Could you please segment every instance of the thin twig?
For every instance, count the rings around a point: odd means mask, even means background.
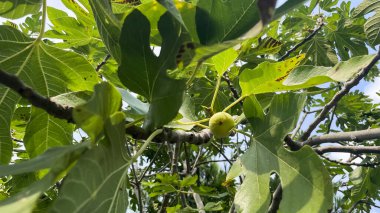
[[[237,91],[233,85],[232,84],[227,72],[226,71],[223,75],[223,79],[227,84],[230,90],[233,95],[234,99],[237,100],[239,99],[239,95]],[[243,106],[243,102],[239,102],[241,106]]]
[[[352,213],[359,204],[364,203],[363,200],[358,200],[360,201],[355,202],[347,212],[348,213]]]
[[[227,160],[211,160],[202,162],[196,164],[195,167],[199,167],[201,165],[210,163],[223,162],[227,162]]]
[[[282,56],[278,59],[278,61],[282,61],[286,58],[293,52],[303,45],[308,41],[312,39],[321,29],[324,25],[324,23],[321,24],[308,36],[299,43],[294,46],[294,47],[289,50]]]
[[[295,129],[290,137],[293,138],[297,135],[302,126],[305,121],[308,114],[304,112],[303,115],[297,125],[296,129]]]
[[[310,136],[312,132],[319,124],[319,123],[323,121],[328,113],[350,90],[352,88],[358,84],[362,78],[363,78],[367,75],[370,70],[377,62],[380,58],[380,48],[376,55],[372,60],[369,65],[363,68],[361,72],[359,72],[357,76],[350,80],[345,83],[340,91],[336,93],[329,103],[326,104],[320,113],[316,118],[310,125],[308,128],[301,137],[302,141],[306,140]]]
[[[375,208],[380,208],[380,206],[379,206],[375,204],[371,203],[368,201],[364,199],[363,199],[361,200],[360,200],[354,203],[352,207],[346,212],[350,213],[353,212],[357,206],[357,205],[362,204],[366,204],[370,206],[377,207]]]
[[[161,143],[158,149],[153,157],[150,161],[149,165],[145,168],[138,181],[139,182],[141,182],[144,177],[145,176],[147,172],[153,164],[154,163],[157,156],[158,156],[159,152],[163,146],[164,144],[165,143]]]
[[[314,148],[314,152],[315,150],[319,155],[330,152],[340,152],[356,154],[362,154],[366,153],[371,154],[369,153],[376,154],[380,154],[380,146],[326,146],[322,147]]]
[[[337,106],[338,105],[335,105],[332,110],[332,111],[329,123],[328,124],[326,134],[329,134],[331,130],[331,127],[335,113]]]
[[[200,148],[198,152],[197,156],[192,167],[191,174],[191,176],[195,175],[196,172],[198,168],[197,169],[196,165],[202,156],[203,155],[202,150],[202,148]]]
[[[135,168],[134,164],[136,163],[132,162],[131,164],[131,168],[133,176],[135,180],[135,192],[137,199],[140,213],[142,213],[144,212],[142,200],[141,191],[141,185],[138,179]],[[126,146],[127,151],[130,157],[132,154],[128,146]]]
[[[110,58],[112,56],[109,54],[107,54],[103,60],[102,62],[97,65],[96,69],[97,73],[107,62]]]
[[[218,151],[229,164],[232,165],[233,164],[224,153],[222,149],[219,148],[216,144],[212,143],[211,143]]]
[[[342,165],[349,166],[356,166],[365,167],[376,168],[379,164],[380,166],[380,162],[373,162],[363,163],[347,162],[340,161],[331,159],[325,156],[321,155],[319,155],[323,158],[328,161]]]

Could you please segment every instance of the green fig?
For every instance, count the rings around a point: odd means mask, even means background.
[[[209,123],[209,127],[215,138],[222,138],[227,137],[229,136],[232,129],[234,128],[235,124],[235,123],[231,115],[225,112],[219,112],[217,113],[216,113],[210,118]]]

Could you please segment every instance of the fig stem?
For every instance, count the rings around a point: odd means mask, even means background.
[[[226,112],[227,111],[235,105],[239,103],[239,102],[247,97],[247,95],[243,96],[240,97],[240,98],[236,100],[224,109],[222,112]]]
[[[194,124],[200,127],[205,129],[210,128],[208,126],[201,124],[197,123],[199,124]]]
[[[212,100],[210,108],[212,113],[214,113],[214,106],[216,99],[219,89],[221,82],[222,77],[220,76],[218,76],[217,82],[215,88],[214,94]]]
[[[177,121],[179,124],[186,125],[195,125],[209,121],[210,118],[205,118],[207,119],[203,119],[198,121],[189,122],[185,122]]]

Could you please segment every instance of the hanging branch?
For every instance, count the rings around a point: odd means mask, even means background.
[[[363,78],[367,75],[370,70],[377,62],[380,58],[380,48],[376,55],[372,60],[366,67],[362,68],[362,71],[358,73],[358,75],[353,78],[345,83],[340,91],[336,93],[330,102],[326,104],[320,113],[316,118],[310,125],[301,137],[302,142],[303,141],[307,139],[308,139],[312,132],[319,124],[321,122],[325,119],[326,116],[329,112],[350,90],[352,88],[358,84],[362,78]]]
[[[278,61],[282,61],[286,58],[293,52],[299,48],[299,47],[303,45],[308,41],[312,39],[321,29],[324,25],[324,23],[321,23],[313,32],[299,43],[294,46],[294,47],[289,50],[282,56],[278,59]]]
[[[73,107],[66,107],[56,103],[52,101],[48,98],[40,95],[31,88],[23,83],[16,75],[10,74],[0,69],[0,83],[8,87],[18,93],[22,97],[26,99],[34,106],[40,108],[44,110],[49,114],[61,119],[64,119],[71,123],[74,123],[72,115]]]

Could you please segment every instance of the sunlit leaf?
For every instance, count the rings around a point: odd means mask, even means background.
[[[42,3],[43,0],[1,0],[0,3],[0,16],[7,18],[16,19],[25,16],[25,15],[38,13],[41,7]]]
[[[245,69],[241,74],[239,80],[240,85],[242,89],[242,94],[245,95],[264,93],[280,91],[287,90],[287,86],[284,86],[282,83],[288,76],[291,71],[304,59],[305,55],[300,55],[295,57],[288,59],[284,61],[272,63],[268,62],[264,62],[259,65],[254,69]]]
[[[227,70],[237,58],[238,56],[237,52],[232,48],[230,48],[212,57],[212,60],[217,71],[219,76],[222,76],[224,72],[228,71]]]

